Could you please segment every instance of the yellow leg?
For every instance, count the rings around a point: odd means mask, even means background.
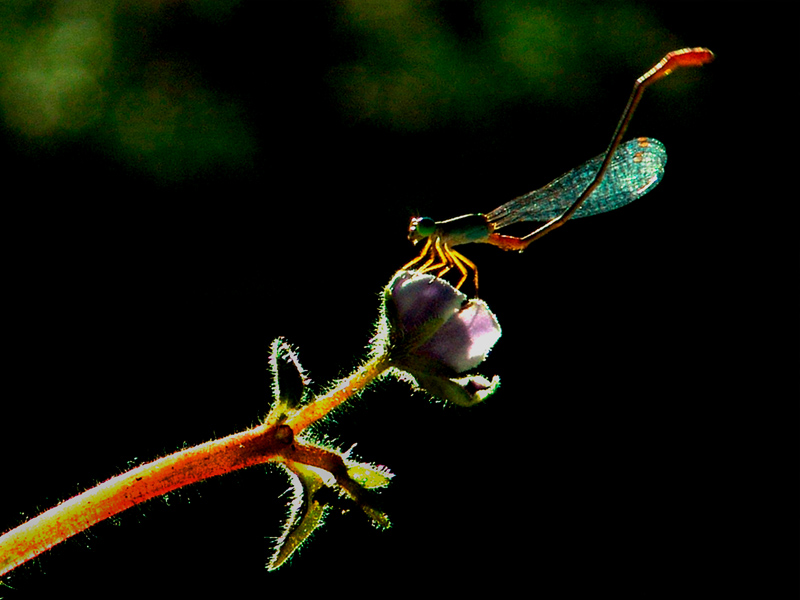
[[[442,278],[455,264],[452,259],[451,250],[446,243],[440,246],[441,254],[441,263],[437,267],[442,267],[440,271],[436,275],[437,278]],[[430,269],[433,270],[433,267]]]
[[[447,264],[436,274],[437,278],[441,278],[455,266],[462,274],[462,278],[456,288],[457,290],[463,282],[465,278],[463,265],[456,256],[457,253],[447,246],[445,246],[444,250],[447,260]]]
[[[476,265],[470,260],[450,247],[438,237],[429,237],[420,254],[413,260],[402,267],[403,271],[409,269],[424,259],[424,263],[416,269],[421,273],[425,273],[439,269],[436,277],[441,278],[455,266],[459,270],[461,277],[455,289],[458,289],[462,286],[469,274],[469,270],[473,270],[476,293],[478,288],[478,273]]]
[[[458,289],[462,286],[468,275],[468,267],[474,272],[474,282],[476,295],[478,290],[478,271],[476,265],[470,260],[460,253],[452,249],[448,249],[452,260],[461,273],[462,277],[455,287]]]
[[[408,263],[401,267],[401,270],[406,270],[422,260],[427,255],[432,243],[432,239],[428,237],[428,239],[420,254],[414,259]]]
[[[437,237],[434,243],[434,251],[431,252],[431,257],[420,271],[424,273],[447,266],[449,262],[446,256],[446,245],[443,250],[441,238]],[[437,256],[439,258],[439,262],[432,264]]]

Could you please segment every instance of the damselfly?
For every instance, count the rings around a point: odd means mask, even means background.
[[[437,277],[441,277],[455,266],[462,275],[456,287],[460,288],[468,276],[469,268],[473,272],[476,291],[478,286],[478,272],[475,264],[453,248],[466,243],[488,243],[506,250],[523,251],[530,243],[564,224],[569,218],[588,216],[609,211],[629,203],[653,189],[661,179],[666,161],[666,152],[663,144],[651,138],[640,138],[621,144],[622,138],[644,91],[648,86],[679,68],[700,66],[713,60],[714,54],[706,48],[687,48],[671,52],[635,82],[631,95],[606,152],[565,174],[544,187],[514,199],[486,214],[470,214],[439,222],[427,217],[411,218],[408,237],[415,244],[425,238],[426,242],[418,257],[405,265],[404,270],[422,263],[417,269],[422,272],[438,271]],[[497,234],[498,229],[523,221],[538,221],[544,224],[524,237]]]

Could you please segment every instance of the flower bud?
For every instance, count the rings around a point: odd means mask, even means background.
[[[384,291],[383,317],[385,321],[382,327],[388,339],[386,349],[393,367],[411,375],[419,386],[435,396],[461,405],[468,406],[481,402],[495,391],[500,384],[497,375],[490,381],[480,376],[457,377],[482,363],[501,335],[501,327],[484,301],[471,299],[445,281],[427,274],[410,271],[399,271]]]

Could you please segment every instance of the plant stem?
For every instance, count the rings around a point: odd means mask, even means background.
[[[389,367],[386,357],[377,357],[368,362],[328,392],[300,410],[284,423],[266,423],[252,429],[177,452],[117,476],[60,504],[12,530],[0,537],[0,576],[57,544],[99,522],[136,505],[184,486],[209,478],[298,453],[315,454],[305,458],[331,462],[331,457],[293,443],[296,435],[347,400],[355,396]],[[340,458],[329,465],[336,472],[344,468]]]
[[[60,504],[12,530],[0,537],[0,576],[62,541],[103,520],[145,501],[198,481],[250,466],[264,463],[273,458],[293,440],[291,430],[284,425],[270,426],[262,425],[249,430],[183,450],[141,466],[115,477]]]
[[[285,423],[297,435],[307,427],[325,416],[342,403],[358,394],[368,385],[389,368],[390,363],[386,356],[382,355],[371,360],[365,364],[354,373],[340,382],[325,394],[303,408],[289,418]]]

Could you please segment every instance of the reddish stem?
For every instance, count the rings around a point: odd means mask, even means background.
[[[283,458],[291,460],[303,459],[328,470],[347,483],[345,466],[341,458],[333,453],[294,442],[295,436],[347,400],[352,398],[388,368],[387,359],[380,357],[369,362],[329,391],[298,411],[283,423],[272,419],[255,428],[178,452],[128,471],[60,504],[12,530],[0,537],[0,576],[64,540],[103,520],[150,499],[187,485],[239,469]]]
[[[0,576],[62,541],[103,520],[145,501],[198,481],[250,466],[266,463],[293,442],[292,430],[284,425],[262,425],[249,430],[183,450],[128,471],[60,504],[12,530],[0,537]]]
[[[292,428],[296,435],[312,424],[321,419],[344,402],[352,398],[389,368],[389,362],[386,357],[381,356],[368,362],[347,378],[343,380],[325,394],[300,410],[286,420],[286,425]]]

